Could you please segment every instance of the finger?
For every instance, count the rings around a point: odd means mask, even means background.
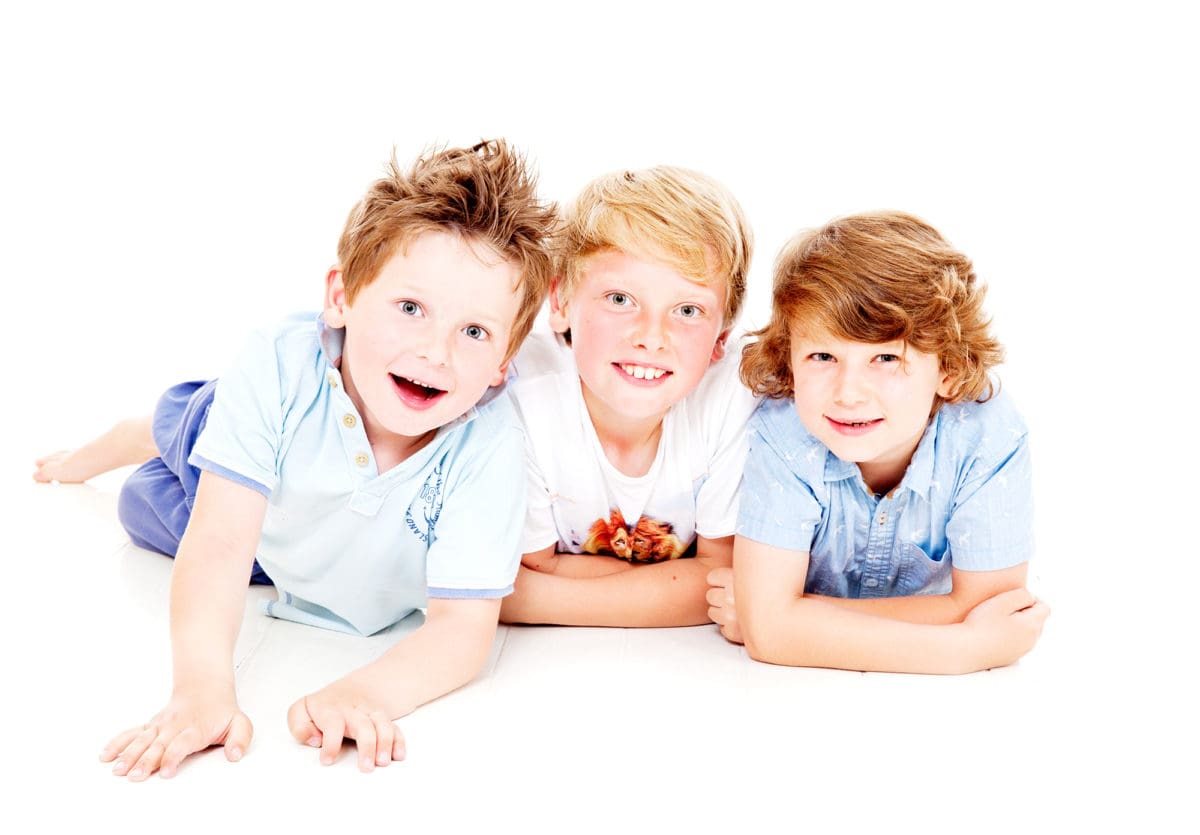
[[[1029,607],[1035,603],[1036,599],[1031,592],[1024,588],[1019,588],[1004,592],[996,596],[997,605],[1001,606],[1008,612],[1013,613]]]
[[[151,726],[144,726],[128,743],[118,755],[113,766],[113,773],[119,776],[128,774],[156,737],[158,732],[156,728]]]
[[[710,606],[707,611],[707,615],[712,622],[722,626],[724,625],[725,615],[725,611],[722,607]]]
[[[320,761],[323,765],[332,765],[339,756],[345,734],[345,723],[341,714],[335,711],[313,717],[322,737]]]
[[[240,760],[248,747],[253,734],[253,727],[248,717],[240,711],[233,716],[225,737],[224,748],[226,759],[231,762],[236,762]]]
[[[387,715],[381,711],[373,711],[369,717],[375,728],[376,738],[375,764],[379,766],[385,766],[391,762],[395,738],[398,732],[396,727]]]
[[[163,740],[157,738],[147,746],[145,750],[129,770],[127,775],[129,780],[136,782],[143,781],[157,771],[161,762],[166,746]]]
[[[391,723],[394,730],[395,736],[391,750],[391,759],[398,762],[406,759],[406,743],[402,731],[393,723]]]
[[[288,711],[288,719],[289,729],[293,737],[302,744],[312,747],[320,747],[322,740],[322,734],[308,713],[306,699],[301,699],[294,703]]]
[[[102,762],[110,762],[115,759],[122,750],[127,747],[132,740],[144,730],[144,726],[127,730],[115,737],[104,746],[101,751],[99,757]]]
[[[726,590],[722,587],[710,587],[706,593],[706,601],[713,607],[720,607],[725,604]]]
[[[377,735],[375,726],[369,717],[356,711],[350,718],[347,724],[348,735],[355,739],[357,749],[359,770],[365,772],[373,771],[375,764]]]
[[[731,584],[732,580],[732,570],[728,567],[718,567],[709,572],[707,576],[707,581],[710,586],[727,586]]]
[[[198,730],[194,728],[187,728],[176,736],[167,744],[161,760],[159,771],[162,778],[169,779],[177,773],[179,766],[186,757],[195,752],[207,747]]]

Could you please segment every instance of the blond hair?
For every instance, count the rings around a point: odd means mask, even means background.
[[[802,232],[784,247],[775,264],[772,314],[768,325],[751,335],[759,338],[744,348],[740,369],[743,382],[754,392],[778,399],[793,394],[790,354],[790,330],[797,322],[849,341],[876,344],[899,340],[919,351],[938,356],[942,373],[949,375],[954,387],[947,399],[935,398],[934,409],[944,401],[988,400],[995,389],[989,371],[1003,360],[1003,349],[990,333],[990,320],[983,312],[985,288],[977,279],[970,259],[950,246],[935,229],[915,216],[897,212],[856,214],[836,220],[819,229]]]
[[[483,242],[504,260],[518,266],[521,304],[510,335],[506,360],[513,355],[529,331],[548,292],[553,266],[549,245],[557,223],[556,206],[538,201],[535,176],[528,168],[525,158],[502,140],[488,140],[467,148],[433,148],[418,158],[407,172],[402,171],[393,156],[386,176],[376,181],[350,213],[337,248],[347,299],[352,302],[358,291],[376,279],[387,261],[423,232],[437,231],[451,232],[470,242]]]
[[[579,282],[587,258],[606,249],[645,254],[669,266],[688,279],[703,284],[715,279],[724,280],[727,291],[723,322],[727,327],[735,321],[744,299],[747,274],[753,246],[752,235],[740,205],[723,185],[700,173],[679,167],[659,166],[644,170],[610,173],[590,182],[580,193],[566,214],[556,265],[562,296],[568,299]]]

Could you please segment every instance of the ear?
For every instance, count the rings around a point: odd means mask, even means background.
[[[710,363],[718,361],[724,357],[727,341],[732,329],[733,328],[727,328],[719,334],[715,343],[713,349],[710,359]]]
[[[945,373],[938,385],[936,391],[937,395],[944,401],[949,401],[957,392],[960,386],[960,382],[959,376]]]
[[[340,265],[335,265],[327,272],[324,303],[324,314],[326,325],[330,327],[340,328],[345,326],[344,309],[347,305],[346,294]]]
[[[549,296],[549,322],[552,329],[557,333],[565,333],[570,327],[566,311],[566,300],[563,293],[562,280],[561,276],[557,275],[552,279]]]
[[[495,377],[488,383],[489,387],[499,386],[506,378],[509,361],[507,361],[501,365]]]

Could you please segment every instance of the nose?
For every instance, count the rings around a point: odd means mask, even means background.
[[[854,407],[866,402],[868,393],[864,372],[846,364],[842,364],[838,367],[834,384],[833,397],[836,404],[845,407]]]
[[[418,358],[426,360],[431,366],[444,367],[448,365],[452,355],[453,333],[445,333],[442,328],[430,327],[417,351]]]
[[[635,346],[650,351],[658,351],[666,347],[668,343],[668,330],[662,317],[656,315],[653,311],[643,310],[635,320],[632,340]]]

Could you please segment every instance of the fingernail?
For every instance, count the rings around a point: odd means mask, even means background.
[[[319,747],[321,742],[320,737],[314,735],[308,739],[306,744],[311,747]]]
[[[243,752],[240,747],[234,746],[229,749],[228,754],[228,759],[235,762],[241,759]]]
[[[390,761],[390,757],[385,753],[380,753],[377,757],[377,765],[387,765]]]
[[[136,780],[141,778],[143,773],[140,768],[136,768],[128,774],[129,778]]]

